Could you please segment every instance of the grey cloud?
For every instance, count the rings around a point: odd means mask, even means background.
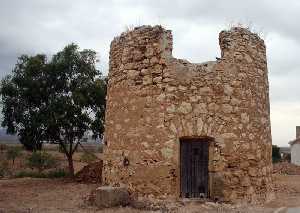
[[[149,11],[156,16],[168,19],[181,19],[194,22],[198,21],[203,22],[208,22],[212,24],[221,24],[228,25],[232,22],[234,23],[241,22],[247,25],[253,25],[254,29],[267,33],[272,32],[279,32],[287,36],[291,36],[297,39],[300,39],[300,30],[297,26],[300,19],[300,15],[299,10],[300,6],[300,2],[296,0],[289,1],[288,3],[284,1],[261,0],[243,1],[237,0],[219,1],[201,0],[203,1],[193,0],[189,2],[177,0],[171,2],[164,0],[158,2],[156,1],[147,0],[144,6]],[[132,3],[135,1],[129,1],[126,1]]]
[[[300,78],[298,53],[300,52],[300,29],[297,24],[300,19],[300,1],[296,0],[284,1],[258,0],[247,1],[233,0],[224,1],[198,0],[181,1],[177,0],[172,1],[162,0],[158,1],[148,0],[141,1],[133,0],[119,0],[105,1],[93,0],[85,1],[63,0],[29,0],[23,1],[12,0],[1,2],[0,13],[0,78],[10,72],[16,62],[18,56],[22,54],[30,54],[43,53],[51,55],[59,50],[69,43],[74,42],[78,43],[81,48],[88,48],[96,50],[101,60],[100,67],[106,74],[108,67],[108,56],[110,41],[116,36],[125,30],[126,26],[146,24],[160,24],[173,31],[174,43],[173,56],[180,58],[185,58],[193,62],[201,62],[215,59],[220,53],[218,42],[218,33],[232,23],[243,22],[255,31],[264,36],[266,42],[269,68],[273,138],[274,142],[278,144],[284,144],[294,136],[290,133],[295,129],[290,125],[295,125],[299,120],[290,113],[283,113],[287,111],[296,113],[300,104],[300,94],[294,91],[300,91],[298,82]],[[286,119],[289,124],[284,128],[282,119]]]
[[[7,61],[7,57],[16,59],[20,54],[30,54],[43,53],[50,55],[59,50],[67,44],[73,42],[77,43],[83,48],[88,48],[95,49],[100,55],[104,55],[103,60],[107,60],[107,53],[102,53],[102,51],[108,51],[109,40],[115,35],[115,31],[119,28],[118,23],[119,23],[118,14],[114,17],[110,11],[115,7],[111,4],[107,4],[96,1],[89,1],[90,5],[82,1],[74,5],[74,1],[11,1],[2,4],[0,10],[0,25],[2,29],[0,33],[0,55],[5,55],[5,58],[0,58],[1,67],[0,72],[8,73],[11,69],[7,70],[8,67],[12,67],[11,60]]]

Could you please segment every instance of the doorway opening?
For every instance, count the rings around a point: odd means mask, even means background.
[[[180,158],[181,192],[181,198],[208,198],[209,196],[208,170],[209,150],[209,138],[181,138],[180,141]]]

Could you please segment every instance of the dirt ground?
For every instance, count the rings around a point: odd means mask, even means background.
[[[12,212],[17,213],[41,213],[81,212],[86,213],[90,212],[125,213],[156,212],[200,213],[225,212],[238,212],[242,213],[247,212],[251,213],[255,212],[260,213],[282,213],[286,212],[291,213],[296,212],[300,212],[296,207],[300,207],[300,175],[276,175],[275,179],[276,187],[276,199],[262,206],[236,205],[208,203],[188,202],[184,202],[168,204],[166,209],[154,211],[139,210],[128,207],[99,210],[95,207],[89,206],[86,201],[89,193],[98,186],[94,184],[82,184],[63,179],[36,179],[30,178],[14,179],[0,180],[0,213]]]

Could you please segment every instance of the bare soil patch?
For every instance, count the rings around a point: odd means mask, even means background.
[[[185,202],[183,201],[177,202],[165,201],[159,206],[152,207],[148,205],[144,206],[139,206],[142,208],[122,207],[100,210],[95,207],[89,206],[86,201],[90,192],[100,185],[98,184],[90,184],[80,183],[64,179],[41,179],[27,178],[0,180],[0,212],[30,213],[35,212],[51,213],[72,212],[105,212],[110,213],[115,212],[119,213],[158,212],[194,213],[201,212],[213,213],[214,212],[231,212],[266,213],[275,211],[282,207],[296,207],[300,206],[300,176],[296,175],[274,175],[277,199],[262,206],[252,206],[247,204],[239,205],[235,205],[215,203],[210,202],[206,203],[194,201]]]
[[[24,178],[19,179],[0,180],[0,212],[22,212],[68,212],[77,211],[81,209],[82,202],[85,196],[87,196],[91,190],[98,186],[91,184],[90,185],[84,184],[80,184],[71,182],[71,181],[59,179],[42,179]]]
[[[300,166],[295,165],[288,162],[281,162],[273,164],[273,173],[278,174],[295,175],[300,175]]]
[[[276,195],[276,199],[265,205],[266,206],[275,208],[286,207],[300,207],[300,175],[275,175],[274,178],[274,184]]]

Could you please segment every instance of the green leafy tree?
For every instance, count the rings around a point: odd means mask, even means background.
[[[49,91],[47,92],[49,96],[47,104],[48,108],[47,113],[48,120],[46,124],[47,134],[48,140],[59,143],[67,158],[69,163],[69,171],[71,175],[74,175],[73,161],[72,156],[77,149],[81,139],[86,131],[93,131],[95,137],[99,136],[101,137],[104,130],[105,98],[106,94],[106,81],[101,77],[101,73],[96,68],[96,52],[89,50],[79,51],[77,45],[72,44],[67,46],[60,52],[55,55],[49,64],[50,70],[47,77],[49,85]]]
[[[42,146],[42,137],[45,130],[42,125],[44,117],[40,112],[42,111],[42,107],[45,107],[45,100],[47,97],[44,90],[45,76],[43,75],[46,65],[46,55],[38,55],[31,57],[24,55],[19,57],[18,61],[13,70],[11,75],[6,76],[2,81],[0,90],[2,97],[3,106],[2,111],[4,118],[2,122],[2,126],[7,128],[7,133],[12,134],[18,134],[21,143],[29,150],[40,150]]]
[[[4,120],[2,125],[7,127],[8,134],[17,132],[20,137],[23,144],[28,144],[34,146],[36,150],[36,144],[46,140],[55,143],[59,144],[68,160],[69,166],[69,173],[74,177],[73,155],[76,150],[85,132],[90,131],[94,132],[94,137],[102,137],[104,129],[105,102],[106,90],[106,80],[102,77],[101,73],[96,67],[96,51],[88,50],[79,51],[79,47],[74,44],[70,44],[61,51],[54,55],[48,63],[45,55],[39,55],[32,57],[25,56],[21,57],[21,61],[17,64],[12,76],[6,77],[2,82],[1,89],[1,93],[3,97],[3,104]],[[23,62],[22,58],[27,59]]]
[[[274,145],[272,145],[272,159],[273,163],[276,163],[280,161],[281,159],[280,148],[278,146]]]

